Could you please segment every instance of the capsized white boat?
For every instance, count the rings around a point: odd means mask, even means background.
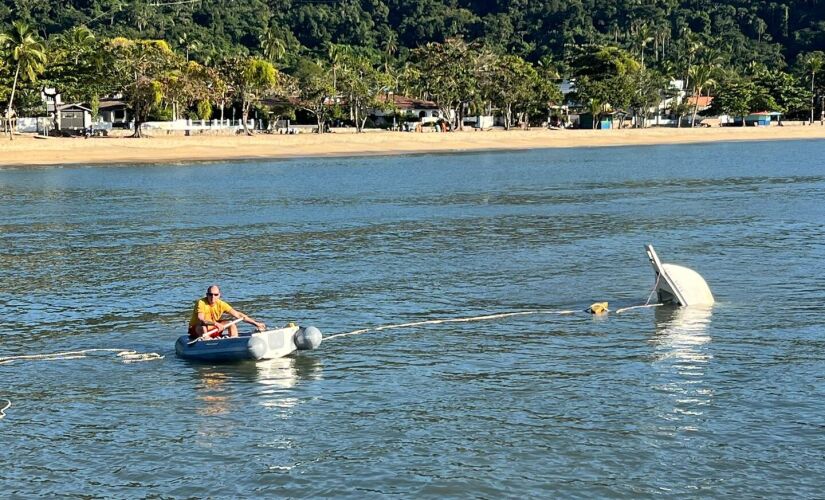
[[[665,304],[674,304],[683,306],[696,305],[712,305],[715,301],[709,287],[701,275],[689,268],[661,262],[652,245],[645,245],[646,252],[656,275],[656,290],[659,302]]]

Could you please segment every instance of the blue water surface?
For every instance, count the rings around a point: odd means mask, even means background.
[[[4,312],[0,358],[100,348],[158,352],[163,360],[125,363],[109,350],[65,360],[17,360],[0,365],[0,408],[12,402],[0,424],[0,489],[4,496],[143,497],[581,497],[820,497],[825,484],[825,320],[819,311],[825,299],[825,141],[770,142],[196,164],[18,169],[0,169],[0,306]],[[545,313],[377,330],[329,339],[317,350],[278,360],[224,365],[195,364],[174,358],[173,340],[184,332],[193,301],[216,282],[231,305],[275,327],[290,321],[317,326],[327,335],[412,322],[541,310]],[[653,243],[663,261],[691,267],[706,278],[718,302],[711,308],[649,308],[596,317],[580,312],[592,302],[608,300],[612,309],[646,303],[655,280],[642,245]]]

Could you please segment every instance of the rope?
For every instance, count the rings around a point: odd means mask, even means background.
[[[656,273],[656,280],[645,304],[646,305],[650,304],[652,298],[654,293],[657,291],[659,283],[661,276],[659,273]]]
[[[4,418],[6,416],[5,411],[6,410],[11,407],[11,401],[7,399],[2,399],[1,401],[6,401],[6,405],[1,409],[0,410],[0,419]]]
[[[453,318],[429,320],[393,325],[389,325],[371,328],[362,329],[349,332],[331,335],[323,339],[327,341],[335,338],[362,334],[373,331],[379,331],[432,324],[451,323],[481,321],[517,316],[539,314],[557,314],[562,315],[573,314],[580,311],[572,310],[536,310],[529,311],[493,314],[473,317],[461,318]]]
[[[324,341],[342,337],[358,335],[369,332],[373,332],[433,324],[451,323],[480,321],[504,318],[508,317],[539,314],[552,314],[565,315],[574,314],[581,311],[575,310],[535,310],[531,311],[527,311],[493,314],[480,316],[461,318],[452,318],[428,320],[392,325],[388,325],[370,328],[366,328],[344,333],[335,334],[325,337]],[[627,311],[636,309],[662,306],[662,303],[650,304],[650,296],[646,304],[617,309],[614,313],[619,314]],[[658,279],[652,291],[655,292]]]
[[[129,363],[139,361],[145,361],[163,359],[164,357],[157,353],[138,353],[134,350],[118,349],[89,349],[78,351],[73,351],[44,354],[13,356],[0,358],[0,365],[23,360],[59,360],[78,359],[85,358],[88,353],[95,352],[118,352],[117,356],[121,358],[124,363]]]
[[[643,308],[645,308],[656,307],[664,305],[661,303],[658,303],[654,304],[648,304],[633,306],[622,308],[619,309],[615,311],[616,314],[620,314],[626,311],[631,310]]]

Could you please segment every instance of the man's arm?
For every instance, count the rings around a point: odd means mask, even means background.
[[[258,331],[264,331],[266,327],[264,323],[256,321],[250,317],[234,309],[232,309],[227,312],[237,319],[241,319],[245,322],[249,324],[254,325]]]
[[[220,322],[215,322],[208,318],[206,313],[198,311],[198,319],[200,322],[200,324],[206,326],[208,330],[214,327],[218,328],[218,332],[222,332],[224,328]]]

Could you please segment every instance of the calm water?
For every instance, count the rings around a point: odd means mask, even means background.
[[[56,494],[87,497],[401,496],[406,497],[614,497],[685,496],[816,497],[825,489],[825,272],[825,141],[730,144],[179,165],[0,170],[0,305],[4,313],[0,357],[100,348],[163,353],[164,360],[125,364],[111,351],[60,361],[18,361],[0,365],[0,398],[13,402],[0,423],[0,491],[5,498]],[[594,301],[609,300],[612,308],[645,303],[654,279],[642,246],[653,242],[663,260],[693,268],[705,277],[719,302],[711,310],[658,308],[605,316],[541,314],[384,330],[330,339],[316,351],[260,364],[197,365],[174,358],[173,342],[184,330],[191,304],[213,282],[221,283],[225,300],[273,326],[290,321],[316,326],[328,335],[383,325],[539,309],[583,309]]]

